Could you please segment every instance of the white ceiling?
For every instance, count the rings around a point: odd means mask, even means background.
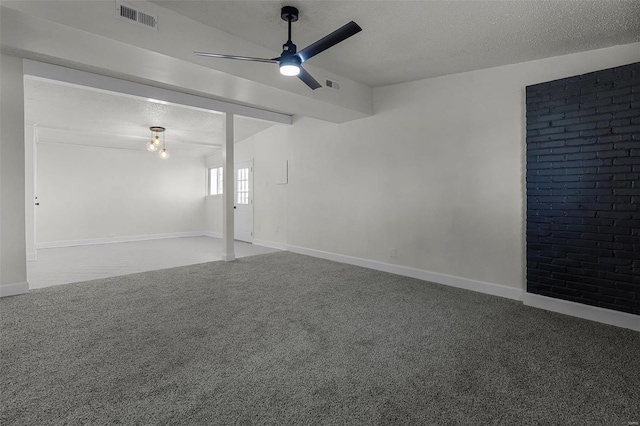
[[[314,65],[374,87],[514,63],[640,41],[640,0],[582,1],[381,1],[377,0],[335,1],[266,0],[254,1],[191,0],[187,1],[153,1],[183,15],[277,52],[286,40],[286,23],[280,19],[280,7],[289,4],[300,8],[300,20],[293,26],[293,40],[301,49],[353,19],[363,28],[362,32],[310,60]],[[220,147],[222,139],[222,115],[171,105],[167,105],[29,78],[25,82],[25,120],[38,124],[40,141],[47,143],[69,143],[143,150],[150,135],[148,126],[157,125],[166,127],[167,148],[177,154],[201,156],[210,154]],[[236,116],[236,142],[268,128],[271,124]],[[206,50],[204,46],[184,46],[185,50]],[[246,52],[218,51],[218,53],[242,55]],[[243,66],[260,66],[247,62]]]
[[[583,1],[512,1],[407,1],[403,0],[313,1],[288,0],[254,1],[229,1],[211,0],[169,1],[159,0],[153,2],[204,24],[214,27],[275,51],[281,51],[281,46],[286,40],[286,23],[280,19],[280,6],[291,5],[300,8],[300,20],[293,24],[293,41],[301,49],[353,19],[363,28],[362,32],[310,60],[315,65],[373,87],[504,65],[640,41],[640,0]],[[184,46],[188,50],[202,50],[203,46]],[[242,55],[247,53],[219,51],[214,53]],[[258,65],[246,62],[247,68]]]
[[[165,136],[167,148],[171,153],[182,155],[197,156],[209,155],[219,149],[224,139],[222,115],[175,105],[163,104],[142,99],[85,89],[80,87],[64,85],[49,81],[27,78],[25,82],[25,122],[37,123],[39,139],[41,143],[63,143],[138,150],[146,150],[145,144],[151,137],[150,126],[162,126],[167,129]],[[240,141],[271,126],[271,123],[235,116],[235,142]]]

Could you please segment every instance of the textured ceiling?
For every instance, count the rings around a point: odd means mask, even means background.
[[[198,156],[210,154],[220,147],[224,139],[222,115],[184,107],[153,102],[142,99],[101,92],[29,78],[25,82],[25,121],[37,124],[40,143],[67,143],[128,149],[145,150],[145,145],[151,135],[149,127],[154,125],[166,127],[166,144],[169,151],[176,154]],[[235,141],[240,141],[271,126],[270,123],[235,116]]]
[[[369,0],[347,1],[248,1],[193,0],[189,1],[153,1],[158,4],[200,22],[278,52],[286,39],[286,23],[280,19],[280,7],[289,4],[300,8],[300,20],[293,24],[293,41],[301,49],[351,20],[355,21],[363,28],[362,32],[310,60],[314,65],[374,87],[515,63],[640,41],[640,1],[508,1],[387,1]],[[242,55],[247,53],[234,51],[217,53]],[[249,68],[257,64],[245,63]],[[188,50],[195,47],[184,46]]]
[[[337,1],[314,0],[250,1],[191,0],[154,2],[202,23],[212,26],[277,52],[286,38],[286,23],[280,19],[279,8],[287,3],[300,8],[300,20],[293,26],[293,40],[301,49],[353,19],[364,28],[362,32],[310,60],[315,65],[371,86],[379,86],[514,63],[640,41],[640,0],[624,1],[381,1],[377,0]],[[167,146],[173,153],[188,155],[208,155],[222,144],[222,116],[208,112],[67,86],[28,78],[25,83],[25,117],[28,122],[38,123],[40,141],[116,147],[126,149],[144,149],[151,124],[167,127]],[[269,127],[269,123],[236,117],[236,142]],[[245,52],[215,52],[242,55]],[[196,46],[184,46],[185,50],[192,51]],[[257,66],[247,62],[243,66]]]

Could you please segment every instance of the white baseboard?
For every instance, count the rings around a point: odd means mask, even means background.
[[[549,297],[530,293],[526,293],[522,299],[525,305],[555,312],[585,319],[636,331],[640,331],[640,316],[589,305]]]
[[[28,282],[21,282],[19,283],[14,283],[10,284],[0,285],[0,297],[5,297],[10,296],[27,293],[29,290],[29,286]]]
[[[101,244],[116,243],[140,241],[171,238],[192,237],[202,236],[205,234],[201,231],[196,231],[192,232],[187,232],[141,235],[103,238],[76,240],[57,241],[38,243],[36,245],[36,249],[56,248],[63,247],[79,246]]]
[[[265,247],[277,249],[287,251],[288,247],[285,243],[281,243],[265,240],[253,239],[251,244]],[[223,238],[223,233],[207,231],[202,234],[205,236],[216,238]]]
[[[380,262],[295,246],[283,246],[290,251],[297,253],[339,262],[410,277],[445,285],[521,301],[526,305],[615,326],[640,331],[640,316],[593,306],[527,293],[521,289],[439,273]]]
[[[236,257],[234,253],[230,253],[232,254],[223,254],[221,258],[224,261],[235,261],[236,259]]]
[[[254,239],[252,244],[256,245],[285,251],[289,249],[287,245],[288,244],[275,242],[264,240]]]
[[[409,277],[473,291],[516,300],[520,300],[525,292],[521,289],[480,281],[439,273],[375,261],[343,255],[311,249],[294,246],[287,246],[288,250],[297,253],[339,262]]]
[[[37,261],[37,252],[34,252],[30,253],[26,253],[26,260],[29,261]]]
[[[215,238],[223,238],[223,234],[221,232],[217,232],[208,231],[204,232],[203,231],[202,235]]]

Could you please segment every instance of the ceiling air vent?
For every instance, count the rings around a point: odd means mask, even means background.
[[[116,15],[121,19],[149,29],[157,30],[157,16],[149,14],[137,8],[131,6],[119,1],[116,1]]]
[[[336,90],[339,90],[340,86],[338,82],[334,80],[326,79],[326,87]]]

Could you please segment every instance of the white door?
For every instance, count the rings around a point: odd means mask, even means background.
[[[235,179],[234,220],[234,229],[235,239],[251,243],[253,240],[253,160],[249,161],[241,162],[235,164],[235,171],[234,175]]]

